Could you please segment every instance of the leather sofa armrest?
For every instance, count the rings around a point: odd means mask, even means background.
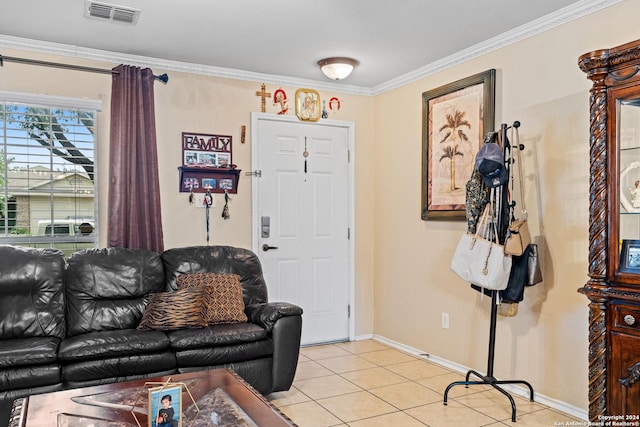
[[[244,308],[249,322],[260,325],[270,333],[272,332],[274,326],[279,319],[290,316],[301,316],[303,311],[301,307],[290,303],[282,302],[268,302],[270,303],[255,304],[249,305]]]
[[[274,345],[272,375],[273,379],[272,392],[290,390],[296,371],[300,347],[302,327],[302,308],[293,304],[281,302],[270,302],[272,303],[254,304],[246,306],[245,311],[249,322],[257,324],[265,328],[272,337]]]

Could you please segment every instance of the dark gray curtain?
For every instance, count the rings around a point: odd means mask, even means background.
[[[159,252],[163,252],[163,239],[158,172],[154,99],[154,77],[151,69],[120,65],[114,68],[111,103],[111,117],[109,189],[108,245],[153,250]]]

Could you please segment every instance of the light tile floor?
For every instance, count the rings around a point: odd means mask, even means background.
[[[457,385],[450,389],[447,406],[443,405],[443,393],[447,386],[454,381],[464,381],[464,375],[450,370],[428,361],[387,346],[374,339],[301,348],[294,384],[289,391],[269,394],[267,399],[301,427],[328,427],[332,426],[369,427],[440,427],[511,426],[528,427],[568,425],[582,425],[583,421],[516,395],[512,395],[516,403],[517,419],[515,424],[511,422],[511,407],[507,397],[491,387],[483,385]]]

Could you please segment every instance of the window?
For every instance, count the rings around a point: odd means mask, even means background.
[[[77,250],[96,246],[97,241],[96,218],[97,211],[95,153],[96,109],[74,108],[67,102],[53,103],[59,99],[38,99],[40,103],[30,103],[7,101],[5,94],[0,93],[0,243],[32,247],[53,247],[62,250],[67,256]]]

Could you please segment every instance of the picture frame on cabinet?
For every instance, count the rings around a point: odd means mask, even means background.
[[[464,220],[466,216],[466,184],[474,171],[475,157],[486,133],[494,130],[495,122],[495,68],[422,93],[423,106],[422,123],[422,182],[421,219],[426,220]]]
[[[631,273],[640,274],[640,240],[623,240],[622,243],[620,259],[620,272],[626,272]]]

